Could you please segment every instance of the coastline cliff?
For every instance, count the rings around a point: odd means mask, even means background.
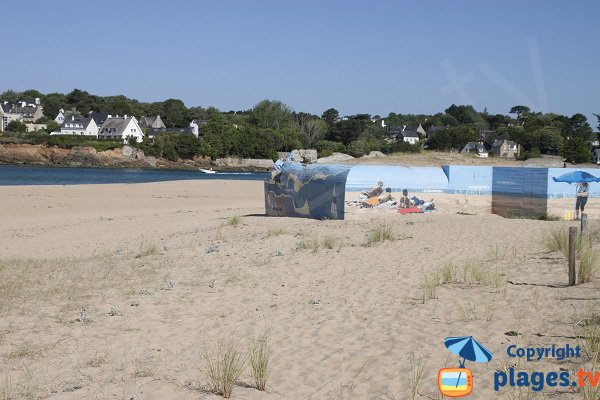
[[[212,160],[208,157],[198,156],[193,159],[180,159],[176,161],[171,161],[160,157],[146,156],[143,151],[126,145],[120,148],[99,152],[91,146],[74,146],[70,148],[63,148],[39,144],[0,144],[0,164],[51,166],[78,167],[138,168],[192,169],[205,168],[211,168],[224,171],[232,170],[255,171],[267,171],[271,169],[273,164],[272,160],[231,158]]]

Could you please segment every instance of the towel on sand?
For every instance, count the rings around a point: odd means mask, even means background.
[[[398,213],[402,214],[419,213],[423,213],[423,210],[418,207],[410,207],[408,208],[400,208],[398,209]]]

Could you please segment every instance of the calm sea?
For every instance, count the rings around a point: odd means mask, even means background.
[[[240,172],[209,174],[205,174],[198,171],[180,170],[134,169],[81,168],[20,166],[6,165],[0,165],[0,186],[13,185],[59,185],[82,184],[129,183],[157,182],[161,181],[221,179],[232,180],[265,180],[269,173],[248,173]]]

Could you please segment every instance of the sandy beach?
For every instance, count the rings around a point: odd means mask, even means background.
[[[576,222],[506,219],[489,213],[489,197],[435,195],[437,212],[402,216],[391,209],[349,209],[345,221],[331,221],[264,217],[263,183],[250,181],[178,181],[147,184],[1,187],[0,195],[0,385],[11,388],[16,398],[79,399],[183,399],[220,398],[206,390],[204,350],[224,340],[238,341],[244,350],[250,341],[266,333],[273,350],[272,371],[266,392],[256,391],[247,367],[233,393],[233,399],[411,399],[411,374],[418,364],[424,368],[423,380],[416,399],[441,399],[437,387],[438,369],[458,365],[459,359],[444,348],[443,339],[449,336],[475,336],[495,354],[489,364],[467,363],[476,378],[472,398],[508,398],[509,387],[498,393],[493,390],[493,372],[513,366],[541,371],[577,370],[584,359],[544,360],[532,364],[507,357],[506,350],[511,343],[519,346],[584,345],[577,322],[599,307],[600,276],[591,282],[568,288],[565,257],[544,247],[544,236],[553,231],[580,225]],[[424,280],[450,263],[460,277],[469,266],[489,272],[490,280],[458,279],[438,286],[434,297],[424,299]],[[589,199],[590,229],[595,231],[600,215],[600,200]],[[393,240],[369,241],[370,230],[388,226]],[[550,213],[562,216],[572,200],[551,200]],[[545,388],[544,394],[558,393],[557,398],[579,398],[567,388]]]

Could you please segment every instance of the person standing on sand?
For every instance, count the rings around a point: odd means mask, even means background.
[[[576,206],[576,216],[575,220],[579,220],[579,208],[583,214],[584,208],[586,204],[588,199],[589,185],[587,182],[577,183],[577,190],[576,188],[577,193]]]

